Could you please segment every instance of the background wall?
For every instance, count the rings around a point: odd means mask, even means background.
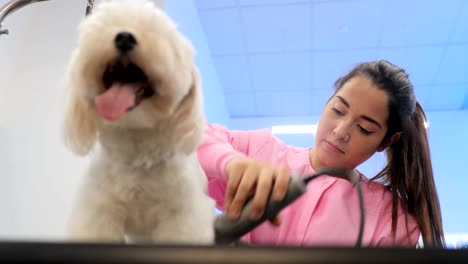
[[[67,62],[76,39],[76,28],[85,11],[84,1],[51,1],[28,6],[12,14],[4,21],[3,26],[9,30],[11,34],[0,36],[0,161],[2,183],[0,185],[0,237],[14,239],[61,239],[74,192],[79,181],[87,158],[76,158],[64,148],[60,139],[60,125],[63,106],[61,102],[63,88],[62,84]]]
[[[88,160],[76,157],[63,147],[60,137],[60,128],[63,109],[63,77],[70,54],[76,42],[77,26],[84,15],[85,1],[69,0],[44,2],[28,6],[9,16],[2,25],[10,30],[10,35],[0,37],[0,239],[22,239],[59,240],[63,238],[63,232],[73,197]],[[430,123],[429,132],[435,175],[441,201],[445,230],[449,233],[468,233],[468,214],[462,193],[468,185],[468,174],[466,169],[468,142],[468,111],[439,111],[428,113]],[[226,125],[233,129],[251,129],[268,127],[281,124],[310,124],[318,122],[317,116],[291,116],[279,118],[230,118],[226,108],[225,100],[197,12],[194,0],[171,0],[165,2],[165,7],[184,33],[191,39],[198,52],[196,60],[202,74],[205,98],[205,109],[208,121]],[[312,146],[314,141],[313,135],[277,135],[287,142],[302,147]],[[383,155],[377,155],[360,168],[368,175],[372,175],[380,169],[383,163]],[[7,0],[1,0],[0,4],[4,4]]]

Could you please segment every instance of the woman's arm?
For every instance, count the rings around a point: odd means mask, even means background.
[[[247,157],[247,152],[245,147],[239,145],[239,141],[246,141],[241,139],[243,137],[248,137],[247,132],[237,133],[238,139],[233,136],[231,131],[222,126],[213,124],[207,124],[206,126],[203,140],[199,146],[197,152],[199,161],[209,180],[219,180],[227,183],[227,178],[225,168],[227,162],[236,157]]]
[[[259,218],[263,212],[270,190],[274,188],[274,197],[281,200],[286,192],[289,179],[289,173],[287,168],[275,168],[275,160],[271,160],[275,151],[275,146],[284,144],[273,136],[269,130],[257,130],[243,131],[231,130],[219,125],[207,124],[203,140],[198,149],[198,157],[201,165],[208,179],[208,191],[211,197],[216,200],[218,209],[226,209],[231,219],[237,218],[240,211],[249,196],[254,193],[252,218]]]

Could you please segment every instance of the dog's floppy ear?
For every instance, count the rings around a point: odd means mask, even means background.
[[[91,106],[86,104],[83,99],[74,94],[76,91],[71,91],[72,95],[70,97],[65,115],[64,126],[64,138],[66,146],[72,150],[75,153],[79,155],[84,155],[88,153],[95,143],[97,130],[95,121]]]
[[[195,66],[191,69],[192,81],[190,85],[190,89],[181,103],[182,106],[178,114],[179,115],[177,128],[185,130],[180,133],[180,135],[184,135],[183,138],[179,138],[179,142],[181,143],[181,150],[186,153],[192,153],[202,139],[204,130],[204,120],[203,97],[201,89],[201,84],[200,75],[197,68]]]

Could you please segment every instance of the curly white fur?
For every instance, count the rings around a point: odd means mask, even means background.
[[[181,34],[168,16],[151,2],[142,0],[103,1],[81,24],[78,45],[72,56],[68,84],[70,99],[64,122],[66,144],[76,153],[81,155],[92,154],[92,160],[80,191],[70,220],[69,233],[71,239],[76,240],[124,242],[127,238],[138,241],[150,241],[160,243],[194,243],[211,244],[214,239],[214,202],[206,195],[206,179],[196,157],[196,148],[202,137],[204,126],[201,89],[198,73],[193,61],[194,50],[189,41]],[[138,44],[129,56],[132,62],[139,66],[153,83],[156,94],[142,101],[137,107],[127,112],[118,120],[111,122],[102,118],[98,113],[94,99],[106,89],[103,83],[103,74],[110,62],[118,56],[114,41],[118,32],[130,32],[136,39]]]

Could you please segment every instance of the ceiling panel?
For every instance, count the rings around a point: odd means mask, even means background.
[[[310,114],[310,106],[309,108],[310,100],[310,89],[305,91],[296,91],[292,92],[286,91],[264,92],[256,92],[255,96],[256,100],[257,108],[257,114],[260,116],[278,116],[299,115]]]
[[[256,91],[273,90],[281,91],[308,90],[311,88],[310,76],[311,76],[310,53],[290,53],[286,55],[282,54],[272,54],[251,56],[250,60],[251,64],[252,79],[252,83]]]
[[[452,37],[450,39],[451,42],[468,42],[468,1],[462,1],[462,7],[460,10],[460,12],[457,17],[457,22],[454,29]]]
[[[390,48],[385,48],[379,49],[378,54],[379,59],[385,59],[405,69],[410,76],[410,79],[414,85],[427,84],[433,83],[436,74],[438,70],[445,50],[445,46],[437,45],[438,46],[420,47]]]
[[[311,1],[305,0],[238,0],[239,4],[242,6],[262,5],[266,5],[285,4],[291,4],[304,3],[308,3]]]
[[[463,45],[458,45],[450,46],[446,47],[445,55],[441,62],[439,71],[436,76],[435,81],[437,83],[447,83],[468,82],[468,44]]]
[[[312,89],[327,89],[332,88],[334,83],[337,79],[351,70],[353,66],[359,62],[373,60],[377,59],[377,49],[371,49],[367,50],[354,50],[346,51],[324,52],[312,52]]]
[[[458,14],[464,0],[433,0],[429,1],[423,0],[392,0],[387,2],[385,9],[386,13],[382,20],[384,23],[381,38],[381,46],[393,46],[420,45],[431,44],[439,44],[447,42],[452,31],[453,31]]]
[[[240,22],[239,14],[237,8],[230,8],[226,9],[213,9],[200,11],[200,19],[212,53],[213,54],[242,54],[244,51],[243,34]]]
[[[334,88],[326,88],[328,89],[312,90],[311,89],[311,94],[308,102],[309,104],[310,113],[313,115],[318,115],[322,112],[324,107],[327,103],[328,99],[330,99],[334,92]]]
[[[249,73],[249,64],[247,56],[230,56],[217,56],[213,58],[219,80],[225,92],[246,92],[253,91],[251,84]]]
[[[381,59],[385,59],[405,69],[414,83],[416,95],[426,111],[456,109],[468,105],[468,0],[410,0],[244,0],[230,1],[198,0],[199,14],[212,55],[219,81],[225,92],[227,104],[232,117],[252,117],[320,114],[327,100],[333,92],[333,83],[359,62]]]
[[[414,85],[414,88],[417,100],[421,105],[425,111],[429,110],[431,105],[431,99],[430,101],[432,86],[430,85]]]
[[[196,4],[199,9],[210,9],[215,8],[232,7],[236,6],[236,0],[214,0],[216,1],[210,0],[195,0]],[[167,0],[170,1],[172,0]]]
[[[443,85],[435,85],[430,87],[430,95],[426,109],[430,109],[434,111],[445,110],[462,109],[463,107],[465,95],[466,94],[467,84],[457,84],[453,85],[449,84]]]
[[[245,33],[247,52],[251,53],[255,53],[306,50],[310,48],[310,6],[306,4],[297,4],[295,5],[287,5],[279,6],[275,5],[269,6],[260,6],[241,8],[242,23],[242,27]]]
[[[311,49],[316,50],[350,49],[357,48],[375,48],[378,43],[381,26],[381,19],[383,12],[383,0],[363,0],[361,1],[341,1],[343,2],[332,1],[314,4],[312,8],[312,44]]]
[[[468,109],[468,84],[465,84],[465,88],[466,92],[465,93],[464,102],[462,108],[463,109]]]
[[[240,117],[257,116],[255,98],[254,93],[248,92],[225,92],[225,98],[229,113],[230,113],[231,117]]]

